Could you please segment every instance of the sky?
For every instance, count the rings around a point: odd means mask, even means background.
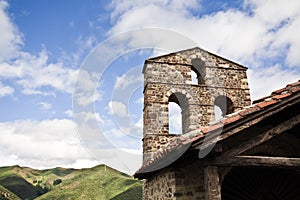
[[[25,0],[0,0],[0,166],[19,165],[41,169],[59,166],[76,168],[89,167],[104,163],[127,173],[131,174],[140,167],[142,158],[141,154],[143,93],[143,77],[141,71],[144,59],[189,47],[199,46],[204,49],[239,63],[249,68],[247,72],[252,100],[268,95],[273,91],[299,79],[300,71],[300,0],[245,0],[229,1],[191,0],[187,1],[175,0],[138,0],[134,1],[118,0]],[[176,123],[170,125],[176,130],[180,129]],[[174,112],[171,117],[178,119]]]

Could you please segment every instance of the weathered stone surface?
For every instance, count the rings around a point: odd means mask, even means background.
[[[144,75],[144,130],[143,147],[144,163],[148,162],[153,156],[154,152],[160,151],[168,145],[171,140],[178,136],[169,132],[168,106],[169,102],[175,102],[182,108],[182,133],[184,134],[207,125],[215,119],[214,113],[215,99],[221,96],[227,97],[231,103],[230,111],[233,112],[237,111],[251,103],[246,72],[247,68],[233,62],[210,53],[199,48],[195,48],[150,59],[145,62],[143,71]],[[195,162],[181,168],[171,169],[166,169],[157,173],[151,178],[146,180],[144,186],[144,195],[143,199],[147,200],[170,199],[180,199],[184,200],[205,199],[203,169],[196,160]],[[198,84],[192,83],[192,70],[197,74]],[[224,105],[230,105],[224,102]]]
[[[146,200],[175,200],[173,199],[180,200],[204,200],[205,196],[204,191],[204,174],[202,169],[201,171],[199,160],[193,163],[183,167],[174,169],[170,168],[162,171],[157,174],[152,178],[145,180],[143,190],[143,199]]]
[[[198,48],[188,50],[147,60],[144,67],[144,138],[148,135],[165,135],[168,139],[169,131],[168,108],[169,101],[175,101],[170,99],[171,95],[179,96],[183,96],[182,100],[177,102],[182,110],[182,132],[186,133],[192,130],[208,125],[209,122],[214,121],[214,100],[220,95],[228,97],[233,102],[233,112],[237,111],[251,103],[246,74],[246,68],[230,61],[209,53]],[[203,83],[197,85],[192,84],[191,71],[199,67],[195,67],[191,64],[196,62],[191,61],[197,58],[204,66],[198,74],[205,74]],[[151,143],[149,139],[144,139],[144,145],[145,160],[149,160],[151,151],[155,152],[158,146],[162,147],[165,144],[160,144],[156,139]]]
[[[145,180],[145,181],[143,185],[143,200],[170,200],[174,199],[175,187],[175,173],[168,169],[169,170],[165,170],[158,174],[154,177],[150,179]]]

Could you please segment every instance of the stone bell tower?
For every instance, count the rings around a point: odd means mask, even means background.
[[[143,70],[144,76],[144,117],[143,144],[144,162],[152,158],[153,153],[168,145],[168,142],[179,134],[169,133],[168,105],[170,101],[178,104],[182,111],[182,135],[192,130],[198,129],[206,125],[215,120],[214,112],[215,106],[218,106],[223,115],[229,114],[237,111],[251,103],[246,72],[247,68],[243,66],[211,53],[197,47],[157,57],[148,59],[145,62]],[[197,83],[192,82],[192,73],[197,74]]]

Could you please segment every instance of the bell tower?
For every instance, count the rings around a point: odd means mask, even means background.
[[[153,58],[147,59],[144,64],[143,72],[144,76],[144,111],[143,119],[144,123],[143,136],[143,154],[144,163],[153,157],[153,153],[168,145],[169,141],[179,135],[169,131],[168,104],[173,102],[179,105],[181,109],[182,121],[182,135],[191,131],[209,125],[209,123],[216,120],[216,107],[218,107],[219,111],[222,116],[235,112],[246,106],[250,105],[251,102],[246,72],[247,68],[231,61],[197,47],[190,49],[181,51]],[[196,82],[192,80],[192,73],[195,76]]]

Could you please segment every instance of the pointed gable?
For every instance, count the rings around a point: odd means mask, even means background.
[[[200,58],[204,62],[206,67],[218,68],[222,68],[240,70],[247,70],[247,67],[222,57],[215,54],[202,49],[198,47],[188,49],[168,54],[146,59],[143,71],[144,72],[147,65],[147,63],[160,63],[171,64],[188,65],[192,65],[192,60],[196,58]]]

